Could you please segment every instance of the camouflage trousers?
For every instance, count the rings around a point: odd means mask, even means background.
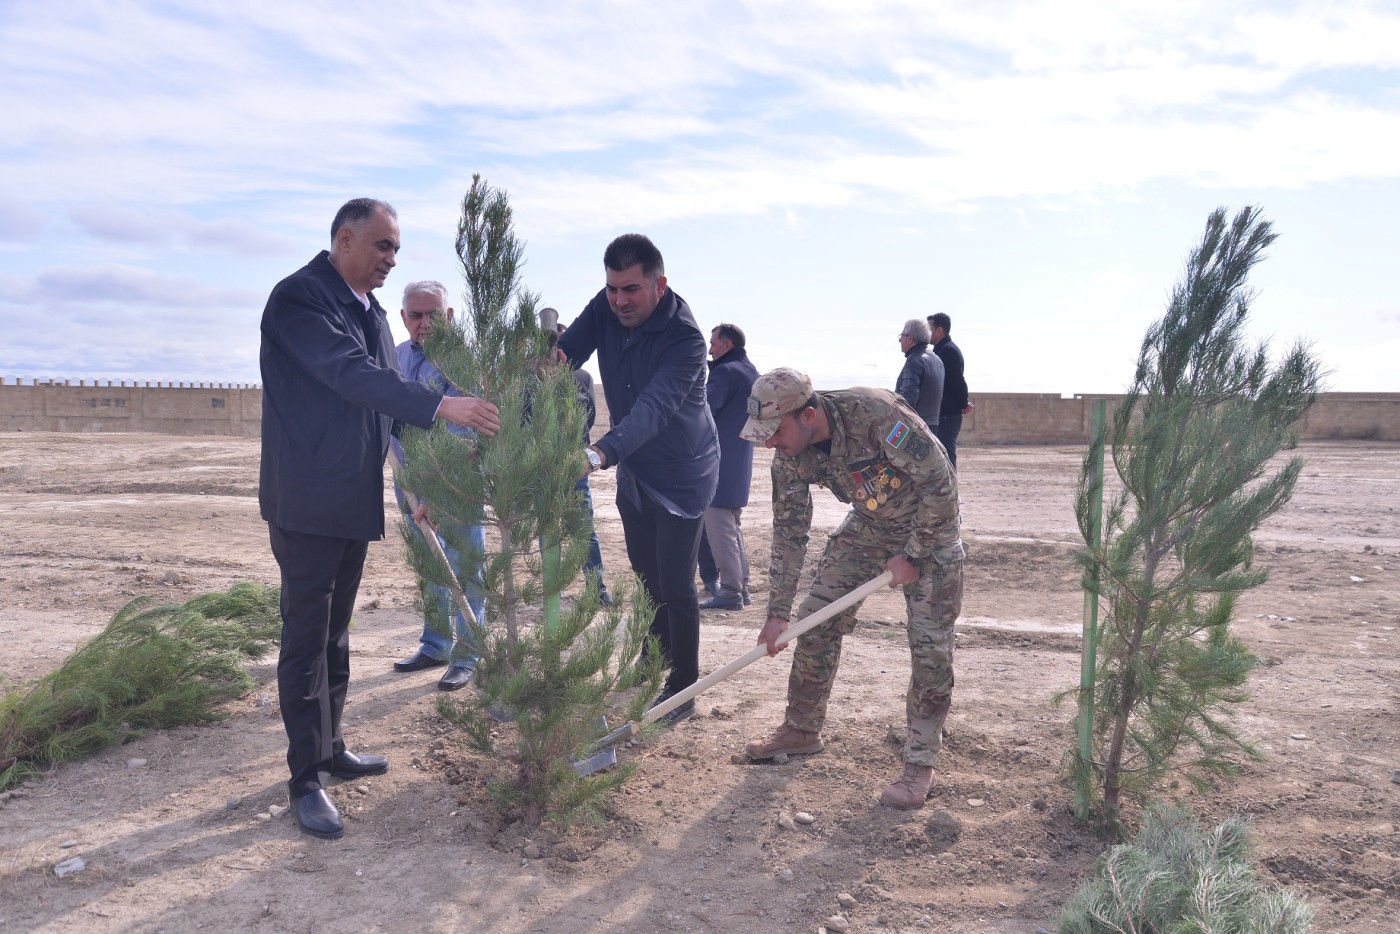
[[[961,610],[963,581],[963,550],[960,542],[937,556],[923,560],[919,580],[903,587],[908,615],[907,629],[911,659],[911,674],[906,699],[908,733],[902,758],[908,764],[933,765],[941,744],[941,729],[950,706],[954,680],[953,667],[954,624]],[[794,616],[800,621],[883,572],[889,559],[903,550],[908,533],[882,531],[852,515],[833,533],[818,564],[811,589]],[[842,638],[855,629],[859,603],[797,639],[789,682],[786,722],[792,727],[816,733],[825,723],[829,696],[839,664]]]

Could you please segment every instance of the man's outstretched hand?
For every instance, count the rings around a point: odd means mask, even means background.
[[[472,396],[445,396],[442,401],[437,412],[437,416],[457,425],[475,430],[487,436],[493,436],[500,430],[499,412],[495,405],[484,399]]]

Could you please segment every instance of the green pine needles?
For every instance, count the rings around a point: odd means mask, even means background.
[[[1229,629],[1238,594],[1265,582],[1267,571],[1253,566],[1253,532],[1289,500],[1303,464],[1298,456],[1273,465],[1276,454],[1296,445],[1296,428],[1316,397],[1320,383],[1319,366],[1303,344],[1295,344],[1272,366],[1265,345],[1245,348],[1243,332],[1252,295],[1246,287],[1248,274],[1277,236],[1255,208],[1246,207],[1230,221],[1222,208],[1210,215],[1202,241],[1188,256],[1182,281],[1174,289],[1165,315],[1150,327],[1142,343],[1134,381],[1103,436],[1094,438],[1078,484],[1076,510],[1087,548],[1077,556],[1087,583],[1095,576],[1107,606],[1098,648],[1094,701],[1092,762],[1073,754],[1071,772],[1085,800],[1098,800],[1105,825],[1116,833],[1123,797],[1148,798],[1167,772],[1178,772],[1199,788],[1238,771],[1241,758],[1259,756],[1230,723],[1230,710],[1247,697],[1244,686],[1256,659]],[[1107,506],[1103,541],[1093,541],[1090,506],[1101,496],[1089,465],[1107,443],[1123,489]]]
[[[162,727],[222,719],[226,715],[215,706],[222,700],[241,695],[253,686],[243,662],[261,657],[277,645],[281,627],[278,590],[241,582],[225,592],[202,595],[184,604],[153,605],[150,597],[137,598],[118,611],[102,633],[76,650],[63,665],[27,689],[9,690],[0,701],[0,790],[14,787],[49,764],[72,761]]]
[[[483,752],[497,753],[489,711],[512,718],[519,771],[513,782],[496,784],[492,793],[503,814],[517,810],[531,828],[548,817],[560,824],[593,815],[629,770],[580,778],[571,761],[604,734],[600,720],[617,693],[638,689],[625,716],[638,720],[658,690],[662,673],[660,651],[646,648],[653,611],[640,588],[617,590],[618,605],[600,613],[596,579],[587,582],[582,596],[560,611],[560,594],[582,574],[591,526],[576,484],[585,471],[583,417],[572,372],[550,360],[549,334],[538,324],[537,297],[519,286],[523,245],[514,237],[508,197],[476,177],[463,200],[456,244],[466,280],[467,314],[455,322],[436,322],[424,346],[426,355],[454,385],[482,396],[499,407],[501,428],[495,437],[463,437],[440,426],[403,432],[406,463],[401,482],[430,507],[430,518],[488,527],[487,553],[474,553],[467,541],[451,540],[468,564],[479,565],[487,619],[472,632],[480,653],[475,679],[479,699],[440,698],[438,708]],[[409,559],[423,583],[452,587],[452,573],[409,533]],[[447,607],[421,599],[436,629],[451,632]],[[448,538],[452,523],[438,523]]]
[[[1142,829],[1134,841],[1111,848],[1098,860],[1095,878],[1082,886],[1058,916],[1058,931],[1066,934],[1307,934],[1313,913],[1306,901],[1258,877],[1250,863],[1252,849],[1246,826],[1237,819],[1229,819],[1208,832],[1202,829],[1185,809],[1155,807],[1147,812]]]

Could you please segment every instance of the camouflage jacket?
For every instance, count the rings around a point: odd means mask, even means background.
[[[860,388],[816,393],[824,409],[831,433],[829,455],[813,444],[792,458],[777,453],[772,462],[773,522],[769,615],[789,618],[806,551],[813,510],[810,485],[819,484],[853,507],[841,527],[856,521],[890,538],[890,558],[901,551],[916,565],[928,560],[945,561],[961,555],[957,480],[942,447],[915,411],[902,399],[888,390]]]

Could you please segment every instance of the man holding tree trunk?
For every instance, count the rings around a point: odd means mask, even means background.
[[[340,731],[350,669],[348,629],[369,542],[384,537],[383,466],[395,420],[427,428],[438,418],[493,436],[500,427],[497,407],[482,399],[456,396],[405,378],[398,369],[386,314],[373,295],[395,265],[400,242],[396,211],[383,201],[360,197],[343,205],[332,222],[332,248],[274,286],[261,321],[260,369],[264,388],[259,500],[281,576],[282,637],[278,668],[279,702],[288,739],[289,791],[297,824],[313,837],[338,838],[345,831],[338,811],[323,789],[331,777],[350,778],[386,772],[388,759],[350,752]]]
[[[657,704],[698,681],[700,613],[694,579],[704,513],[717,488],[719,448],[715,425],[705,399],[706,341],[686,302],[668,287],[661,253],[646,236],[626,233],[609,244],[604,254],[606,284],[562,335],[558,345],[574,367],[581,366],[596,351],[611,422],[611,430],[586,450],[591,470],[618,467],[617,502],[630,562],[657,609],[651,626],[671,670]],[[671,724],[694,713],[693,699],[664,718]]]

